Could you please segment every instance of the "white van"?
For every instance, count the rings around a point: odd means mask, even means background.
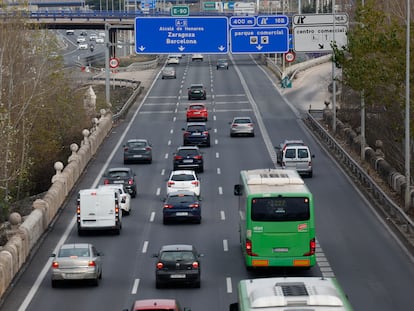
[[[87,230],[114,230],[115,234],[119,234],[122,227],[122,212],[120,206],[120,197],[119,192],[112,188],[102,188],[100,189],[85,189],[79,191],[77,202],[77,218],[78,234],[80,235]]]
[[[281,164],[283,169],[292,169],[296,170],[299,174],[304,175],[311,177],[313,176],[312,160],[315,156],[311,154],[311,153],[308,147],[304,145],[294,145],[285,147],[282,152]]]

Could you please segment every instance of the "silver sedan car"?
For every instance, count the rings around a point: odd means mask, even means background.
[[[61,246],[57,254],[52,254],[53,260],[51,268],[51,281],[52,287],[56,287],[61,281],[84,280],[91,281],[93,285],[97,286],[99,281],[102,277],[102,266],[101,255],[92,244],[86,243],[75,243],[73,244],[65,244]]]
[[[254,127],[252,119],[249,117],[234,117],[232,121],[231,123],[230,121],[230,136],[232,137],[240,135],[254,136]]]

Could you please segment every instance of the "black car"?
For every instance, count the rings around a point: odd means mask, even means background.
[[[152,145],[145,139],[132,139],[127,141],[127,142],[124,146],[124,164],[135,162],[141,162],[152,163]]]
[[[125,188],[131,196],[133,198],[135,198],[137,194],[137,187],[135,179],[136,174],[134,172],[131,168],[126,168],[122,167],[120,168],[111,168],[103,175],[104,179],[104,184],[123,184]]]
[[[202,146],[210,147],[210,136],[209,132],[210,128],[206,127],[206,123],[188,123],[186,127],[181,129],[184,131],[183,138],[183,145],[185,146],[189,145]]]
[[[166,224],[172,221],[191,221],[200,224],[201,222],[201,203],[198,197],[194,192],[181,190],[181,191],[170,192],[166,197],[163,206],[163,224]]]
[[[182,146],[177,148],[177,150],[174,154],[173,163],[173,170],[184,169],[190,169],[195,170],[199,172],[204,172],[204,165],[203,156],[201,152],[197,146]]]
[[[155,275],[156,279],[156,288],[160,288],[163,286],[170,284],[177,284],[192,285],[197,288],[200,288],[201,283],[200,268],[200,259],[203,255],[198,253],[194,246],[183,244],[178,244],[174,245],[163,245],[158,253],[152,256],[157,258]]]
[[[188,89],[188,100],[197,99],[206,99],[206,91],[203,85],[204,84],[192,84]]]

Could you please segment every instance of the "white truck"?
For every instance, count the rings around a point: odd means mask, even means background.
[[[87,230],[112,230],[119,235],[122,228],[122,212],[120,206],[121,199],[118,191],[112,188],[100,188],[98,189],[84,189],[79,191],[77,202],[77,221],[78,235],[82,235]]]

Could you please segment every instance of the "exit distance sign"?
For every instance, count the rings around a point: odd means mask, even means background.
[[[190,11],[188,6],[172,6],[171,9],[171,16],[189,16],[189,11]]]

